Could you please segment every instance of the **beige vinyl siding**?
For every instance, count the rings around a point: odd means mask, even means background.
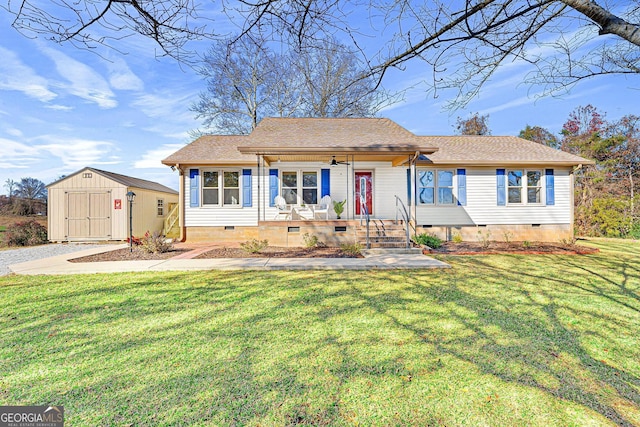
[[[417,224],[422,225],[461,225],[520,224],[571,224],[571,181],[570,168],[554,168],[555,204],[551,206],[546,205],[545,195],[546,189],[543,175],[542,198],[542,204],[530,204],[497,206],[496,168],[466,168],[467,196],[467,206],[433,206],[417,205]],[[454,179],[454,194],[457,194],[457,175]],[[544,171],[546,166],[526,168],[531,170],[536,169]]]

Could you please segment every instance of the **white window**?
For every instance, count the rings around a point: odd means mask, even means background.
[[[162,199],[157,199],[157,215],[160,216],[164,216],[164,200]]]
[[[318,171],[283,171],[281,178],[281,194],[287,204],[318,204],[318,193],[319,189],[318,182]]]
[[[437,176],[438,200],[438,205],[454,205],[453,186],[453,178],[454,174],[453,170],[439,170]]]
[[[297,187],[298,183],[297,176],[298,176],[297,172],[285,171],[287,172],[282,172],[282,186],[281,193],[287,204],[298,204],[298,191]]]
[[[537,203],[541,203],[542,176],[542,172],[538,170],[533,171],[527,171],[527,203],[532,204]]]
[[[523,174],[523,170],[509,170],[508,173],[508,204],[517,204],[522,203]]]
[[[435,174],[433,170],[429,170],[418,171],[418,188],[419,204],[427,204],[431,205],[435,204]]]
[[[452,205],[455,203],[453,182],[454,170],[418,170],[418,200],[420,204],[431,205]]]
[[[203,193],[202,198],[204,206],[236,206],[240,204],[240,190],[239,186],[240,176],[240,171],[217,171],[203,171],[202,183],[203,181],[202,190]]]
[[[317,172],[313,171],[302,171],[302,188],[303,202],[306,204],[318,204],[318,176]]]
[[[507,190],[509,204],[539,204],[543,201],[541,200],[542,188],[542,171],[538,170],[528,170],[519,169],[515,170],[509,170],[507,174]],[[526,195],[522,193],[526,191]]]
[[[223,205],[239,205],[240,201],[240,190],[239,186],[240,176],[239,171],[224,171],[223,174],[223,190],[224,196]]]
[[[218,171],[203,171],[203,205],[219,205],[219,175],[220,175]]]

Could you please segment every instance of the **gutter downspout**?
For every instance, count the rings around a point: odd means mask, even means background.
[[[257,224],[258,226],[260,221],[261,207],[261,197],[260,199],[261,191],[261,157],[258,153],[256,156],[257,160],[257,172],[256,176],[258,188],[257,191]]]
[[[420,157],[420,152],[416,151],[414,155],[410,160],[411,180],[411,201],[410,214],[411,216],[410,221],[413,220],[414,230],[417,230],[417,199],[416,201],[417,193],[416,188],[417,184],[416,179],[416,160]]]
[[[180,233],[179,242],[185,242],[186,240],[185,213],[185,194],[184,187],[185,183],[184,176],[184,171],[178,163],[176,167],[179,173],[179,225]]]
[[[583,164],[579,164],[573,168],[570,173],[570,226],[571,236],[575,236],[575,173],[583,168]]]

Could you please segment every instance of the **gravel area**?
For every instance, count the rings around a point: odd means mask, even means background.
[[[65,243],[61,244],[50,244],[33,247],[3,250],[0,251],[0,277],[10,273],[8,266],[14,264],[41,259],[99,247],[104,247],[105,245],[86,244],[78,243]]]

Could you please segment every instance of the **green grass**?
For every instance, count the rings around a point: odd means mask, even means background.
[[[339,272],[208,272],[0,278],[0,405],[63,404],[68,425],[395,425],[531,425],[535,426],[640,425],[640,245],[630,241],[599,242],[600,254],[585,256],[490,256],[440,257],[453,264],[451,270]]]

